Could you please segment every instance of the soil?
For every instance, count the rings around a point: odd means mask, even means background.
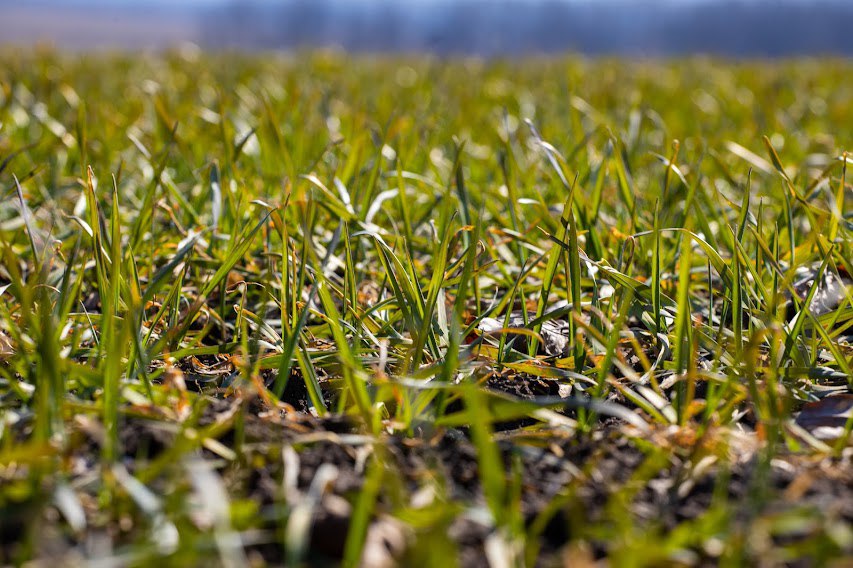
[[[717,498],[744,504],[731,521],[746,529],[756,511],[782,512],[808,508],[833,521],[853,525],[853,470],[850,453],[840,458],[815,461],[782,452],[769,464],[764,463],[759,452],[746,451],[727,472],[714,463],[700,472],[702,460],[715,455],[713,434],[689,436],[683,431],[661,428],[642,434],[613,418],[601,420],[591,434],[568,434],[562,430],[526,429],[531,420],[500,424],[496,438],[507,475],[520,481],[521,517],[529,531],[537,528],[540,566],[561,565],[564,544],[580,535],[588,544],[592,558],[605,557],[614,545],[603,535],[593,535],[586,530],[591,521],[609,518],[613,507],[621,507],[649,526],[665,531],[710,512]],[[387,468],[406,485],[401,492],[390,487],[379,494],[378,516],[372,520],[368,538],[376,540],[379,560],[406,564],[406,551],[413,535],[380,514],[391,509],[402,494],[407,500],[419,494],[426,504],[435,497],[470,506],[487,507],[480,480],[477,453],[465,429],[417,430],[413,436],[385,435],[375,447],[353,419],[337,415],[321,418],[311,417],[303,380],[291,380],[281,401],[293,410],[272,409],[258,398],[244,401],[223,397],[221,390],[211,388],[196,429],[210,427],[239,415],[242,427],[227,427],[217,440],[238,452],[237,460],[226,461],[206,448],[199,451],[222,466],[218,470],[229,494],[255,503],[268,535],[246,546],[249,553],[277,565],[286,560],[276,516],[283,501],[300,503],[314,495],[309,555],[315,565],[333,564],[342,557],[354,499],[363,491],[370,454],[380,451]],[[120,438],[127,468],[132,472],[138,463],[150,463],[165,455],[177,440],[181,428],[174,422],[129,416],[123,419]],[[458,546],[460,566],[488,566],[485,544],[493,531],[474,515],[460,515],[451,522],[446,533]],[[485,380],[486,388],[521,398],[561,395],[559,382],[520,374],[510,376],[494,375]],[[78,462],[80,476],[91,475],[101,450],[97,430],[82,423],[74,435],[70,460]],[[292,448],[299,468],[289,489],[282,480],[288,478],[281,448]],[[697,543],[689,549],[699,563],[715,563],[714,548]],[[0,538],[7,543],[16,536],[15,522],[0,522]],[[439,478],[446,496],[428,497],[433,475]],[[794,531],[775,537],[795,544],[810,534]],[[25,504],[10,521],[33,513]],[[317,488],[318,476],[330,473],[328,481]],[[665,452],[655,452],[656,447],[671,448]],[[7,549],[4,558],[14,558]]]

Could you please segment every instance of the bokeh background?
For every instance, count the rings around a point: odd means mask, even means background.
[[[416,52],[502,56],[561,52],[645,56],[702,53],[727,56],[766,57],[809,55],[853,55],[853,2],[846,0],[353,0],[182,0],[0,0],[0,44],[29,45],[46,43],[62,49],[162,49],[189,42],[206,49],[285,50],[328,47],[360,52]]]

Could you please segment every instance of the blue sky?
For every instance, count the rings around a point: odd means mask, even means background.
[[[176,0],[90,0],[91,3],[104,4],[122,4],[126,5],[139,4],[165,4],[174,5]],[[180,0],[180,4],[187,5],[211,5],[227,3],[232,0]],[[654,1],[676,4],[689,4],[707,2],[713,2],[717,0],[651,0]],[[628,1],[634,3],[648,2],[650,0],[563,0],[567,2],[587,2],[616,1],[621,2]],[[403,3],[415,2],[424,3],[447,3],[454,0],[391,0]],[[376,0],[340,0],[343,2],[367,4],[378,1]],[[279,3],[284,0],[260,0],[269,3]],[[533,3],[540,2],[544,0],[524,0]],[[740,0],[748,2],[758,2],[763,0]],[[810,1],[808,0],[797,0],[800,1]],[[378,0],[380,1],[390,1],[388,0]]]

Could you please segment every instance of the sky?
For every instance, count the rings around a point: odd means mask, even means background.
[[[88,4],[111,5],[138,5],[153,4],[174,5],[177,0],[85,0]],[[455,0],[341,0],[353,4],[367,4],[381,2],[410,3],[416,2],[421,4],[453,2]],[[227,4],[233,0],[178,0],[182,5],[206,6]],[[626,2],[636,4],[648,3],[650,0],[562,0],[568,3]],[[660,3],[681,4],[713,3],[720,0],[652,0]],[[746,3],[773,2],[773,0],[740,0]],[[283,0],[254,0],[272,4],[281,3]],[[521,0],[533,4],[545,0]],[[811,0],[786,0],[796,2],[808,2]],[[57,0],[52,0],[56,4]],[[486,2],[491,0],[481,0]],[[58,0],[60,4],[62,0]]]
[[[192,41],[206,48],[275,49],[332,46],[346,49],[389,52],[414,51],[492,55],[540,52],[577,51],[590,54],[669,55],[692,53],[745,56],[760,56],[841,54],[853,56],[853,35],[848,22],[853,21],[853,0],[563,0],[560,5],[551,0],[244,0],[253,9],[242,9],[239,0],[0,0],[0,44],[25,45],[48,43],[62,49],[160,49]]]

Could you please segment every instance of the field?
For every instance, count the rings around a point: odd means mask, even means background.
[[[666,62],[560,58],[499,61],[348,57],[327,53],[280,56],[205,55],[188,50],[156,56],[69,55],[6,50],[0,61],[0,564],[117,565],[575,566],[708,565],[849,565],[853,554],[853,192],[846,178],[853,144],[853,63],[829,60],[722,62],[700,59]]]

